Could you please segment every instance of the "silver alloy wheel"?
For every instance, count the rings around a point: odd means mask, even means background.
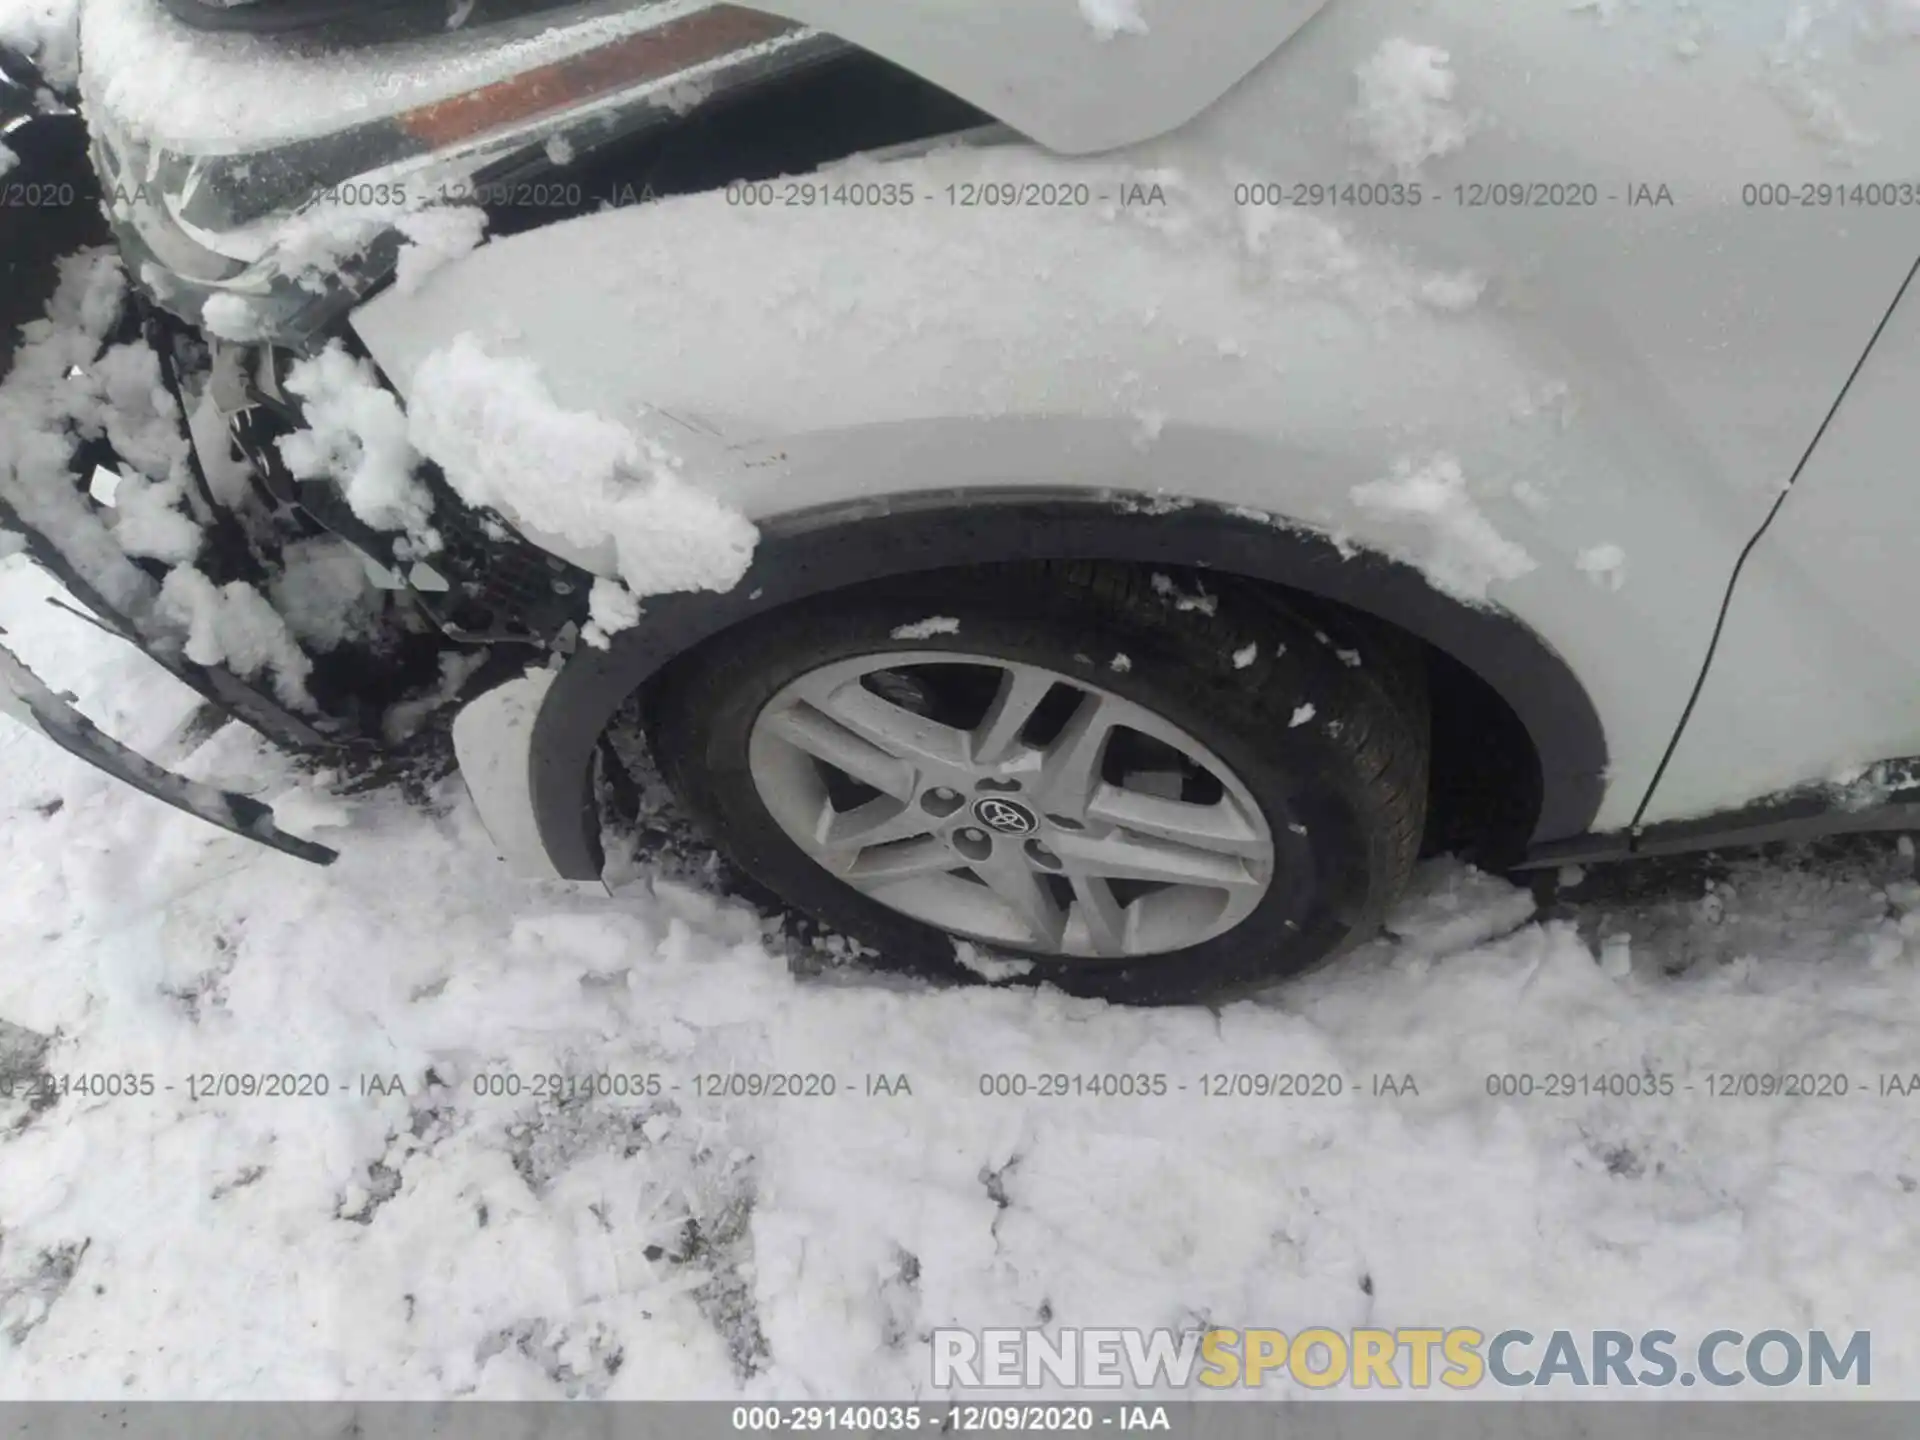
[[[858,657],[812,670],[781,689],[756,716],[749,740],[749,770],[758,795],[786,834],[818,864],[878,902],[937,929],[1032,952],[1098,958],[1147,955],[1191,947],[1228,931],[1253,912],[1271,885],[1275,849],[1267,822],[1244,784],[1186,731],[1132,701],[1045,667],[950,651],[903,651]],[[966,670],[983,705],[957,717],[936,698],[940,681]]]

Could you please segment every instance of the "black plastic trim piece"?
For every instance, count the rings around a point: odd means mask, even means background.
[[[1529,734],[1541,764],[1542,804],[1532,832],[1537,843],[1579,835],[1591,824],[1602,797],[1608,750],[1598,713],[1569,666],[1526,626],[1502,612],[1471,607],[1438,593],[1416,569],[1367,552],[1347,556],[1322,536],[1206,504],[1171,509],[1151,498],[1028,490],[939,491],[800,512],[764,523],[753,566],[733,590],[650,597],[642,624],[614,635],[609,649],[577,651],[554,682],[535,721],[529,783],[540,836],[561,877],[597,880],[603,860],[592,790],[593,756],[600,733],[633,692],[672,659],[734,624],[813,594],[892,576],[996,561],[1096,559],[1199,567],[1290,586],[1390,621],[1445,651],[1480,676],[1512,708]]]
[[[1593,863],[1781,843],[1796,843],[1845,834],[1920,830],[1920,778],[1890,787],[1883,799],[1870,806],[1847,806],[1835,787],[1804,787],[1773,795],[1729,811],[1691,819],[1652,824],[1637,833],[1622,831],[1533,845],[1517,869],[1535,869],[1560,864]],[[1888,773],[1920,777],[1920,757],[1903,757],[1873,767]]]

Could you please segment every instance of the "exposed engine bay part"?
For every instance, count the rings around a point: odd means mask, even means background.
[[[0,710],[92,765],[162,801],[231,832],[312,863],[330,865],[338,856],[333,849],[287,833],[275,826],[272,808],[251,797],[222,789],[165,770],[107,735],[65,698],[52,691],[4,645],[0,643]]]

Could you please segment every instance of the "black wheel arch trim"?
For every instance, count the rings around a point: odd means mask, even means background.
[[[800,511],[764,521],[753,563],[740,583],[727,592],[685,592],[645,599],[641,624],[614,634],[607,649],[579,648],[554,679],[535,721],[530,745],[530,792],[540,839],[562,878],[595,881],[604,865],[592,785],[598,737],[631,694],[673,659],[729,627],[799,599],[869,581],[984,562],[1098,560],[1189,566],[1275,583],[1338,602],[1395,624],[1449,654],[1479,676],[1512,708],[1533,743],[1541,768],[1541,803],[1532,834],[1536,844],[1582,835],[1598,812],[1608,760],[1604,730],[1589,696],[1566,662],[1527,626],[1504,612],[1470,606],[1437,591],[1417,569],[1370,551],[1343,550],[1324,536],[1242,510],[1142,496],[1037,490],[927,492]]]

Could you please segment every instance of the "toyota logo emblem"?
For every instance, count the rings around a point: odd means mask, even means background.
[[[1024,806],[1004,799],[990,797],[977,801],[973,808],[975,817],[983,824],[993,830],[1009,834],[1031,834],[1039,828],[1035,815]]]

